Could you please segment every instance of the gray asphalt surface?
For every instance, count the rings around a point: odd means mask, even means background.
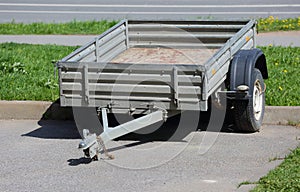
[[[78,0],[26,0],[21,2],[17,0],[0,0],[0,22],[10,22],[13,20],[16,22],[64,22],[72,20],[110,19],[121,19],[125,18],[136,19],[193,19],[201,17],[204,18],[239,18],[253,18],[260,17],[277,16],[281,18],[292,17],[298,17],[300,14],[300,5],[298,0],[288,0],[284,1],[276,0],[267,0],[263,1],[257,0],[230,0],[226,1],[212,0],[203,0],[199,1],[193,0],[187,0],[183,1],[175,0],[167,0],[163,1],[153,0],[131,0],[125,2],[121,0],[102,0],[101,2],[96,0],[88,0],[84,1]]]
[[[225,191],[248,191],[252,186],[244,186],[237,189],[238,184],[244,181],[255,181],[279,164],[281,160],[269,161],[275,158],[282,158],[299,144],[300,130],[294,127],[284,126],[264,126],[260,132],[252,134],[202,132],[191,132],[177,142],[173,141],[162,142],[158,141],[148,142],[141,142],[134,140],[120,140],[109,143],[110,152],[115,156],[115,160],[108,160],[102,159],[97,162],[90,162],[83,158],[82,152],[76,148],[80,139],[75,125],[71,122],[61,122],[55,121],[39,122],[27,120],[28,121],[0,121],[0,144],[2,148],[0,166],[0,191],[114,191]],[[199,150],[204,145],[200,144],[206,136],[218,137],[206,153],[201,154]],[[166,155],[173,151],[177,154],[169,160]]]

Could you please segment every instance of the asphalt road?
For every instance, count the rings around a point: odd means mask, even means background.
[[[80,140],[76,127],[72,122],[61,122],[55,121],[39,122],[27,120],[16,121],[10,120],[8,121],[0,121],[0,145],[2,149],[0,153],[1,158],[0,165],[0,188],[2,192],[11,191],[130,191],[208,191],[248,191],[252,186],[244,186],[237,189],[238,184],[244,181],[255,181],[279,164],[282,160],[273,160],[282,158],[299,144],[300,130],[290,126],[264,126],[260,132],[252,134],[245,134],[222,132],[223,133],[200,131],[202,132],[188,132],[181,140],[161,142],[162,141],[143,142],[136,140],[121,140],[108,143],[109,150],[115,157],[114,161],[102,159],[96,162],[90,162],[82,157],[82,152],[76,148]],[[216,139],[206,153],[201,153],[201,147],[205,147],[203,141],[205,137],[215,137]],[[173,158],[169,158],[168,154],[173,154]]]
[[[16,22],[64,22],[76,19],[77,20],[121,19],[125,18],[134,19],[184,19],[207,18],[237,18],[253,18],[260,17],[277,16],[281,18],[290,17],[298,17],[300,14],[300,4],[298,0],[288,0],[284,1],[276,0],[230,0],[226,1],[212,0],[187,0],[183,1],[175,0],[167,0],[163,1],[155,0],[130,0],[125,2],[120,0],[103,0],[100,2],[96,0],[88,0],[84,1],[78,0],[26,0],[21,2],[17,0],[0,0],[0,22],[10,22],[13,20]]]

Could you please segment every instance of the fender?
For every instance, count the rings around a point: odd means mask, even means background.
[[[257,49],[245,50],[241,50],[236,53],[233,58],[231,62],[229,71],[230,73],[230,82],[229,89],[232,91],[236,91],[237,86],[242,85],[250,85],[252,73],[253,69],[256,68],[260,70],[264,79],[268,79],[268,74],[266,60],[265,56],[261,49]]]

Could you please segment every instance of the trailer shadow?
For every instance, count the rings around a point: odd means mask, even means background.
[[[193,132],[198,131],[217,131],[215,130],[207,130],[210,118],[208,113],[203,113],[197,126],[192,126],[188,124],[184,126],[178,126],[181,117],[182,116],[178,115],[171,117],[164,123],[160,122],[144,128],[136,132],[125,135],[114,140],[122,140],[133,141],[132,143],[116,147],[108,148],[108,152],[112,152],[136,146],[142,145],[146,143],[156,141],[160,141],[185,142],[184,138]],[[40,127],[28,133],[22,135],[22,136],[39,138],[46,139],[81,139],[81,135],[80,128],[76,125],[75,121],[68,121],[46,120],[41,120],[37,123],[41,126]],[[88,164],[92,162],[90,158],[81,157],[79,158],[74,158],[67,160],[69,166],[75,166]],[[233,132],[232,126],[228,124],[224,124],[220,131],[225,132]],[[109,121],[116,125],[117,123],[113,117],[109,117]]]
[[[82,157],[78,159],[70,159],[67,161],[69,164],[69,166],[77,166],[83,164],[88,164],[92,162],[92,159],[90,158]]]
[[[30,132],[22,135],[21,136],[33,137],[37,138],[48,139],[80,139],[81,137],[79,133],[75,123],[72,121],[66,121],[46,120],[40,120],[38,123],[41,127]]]
[[[191,122],[196,119],[191,118],[191,121],[187,123],[183,125],[179,126],[181,118],[181,114],[171,117],[164,123],[160,125],[157,123],[132,133],[127,134],[116,139],[117,140],[130,140],[143,141],[141,142],[147,141],[151,142],[152,141],[173,141],[182,142],[185,137],[191,133],[196,131],[219,132],[226,132],[230,133],[235,132],[233,122],[229,119],[227,117],[223,124],[218,127],[214,126],[214,124],[210,125],[210,112],[201,112],[199,117],[199,122],[196,124]],[[193,112],[188,112],[191,117],[192,115]]]
[[[183,126],[177,126],[180,122],[180,114],[169,118],[166,122],[163,123],[161,122],[151,125],[132,133],[127,134],[114,140],[129,140],[141,142],[162,141],[175,141],[179,142],[183,140],[186,136],[195,131],[224,132],[234,132],[234,127],[229,123],[224,123],[222,128],[213,129],[208,129],[209,121],[209,113],[201,113],[199,122],[197,126],[186,124]],[[21,135],[23,136],[40,138],[47,139],[81,139],[82,129],[87,126],[93,129],[90,131],[95,133],[100,135],[102,127],[96,128],[93,126],[89,125],[89,122],[81,125],[76,124],[74,121],[68,121],[46,120],[41,120],[37,123],[42,127],[28,133]],[[115,116],[109,116],[109,122],[111,122],[111,126],[116,126],[120,123],[116,121]]]

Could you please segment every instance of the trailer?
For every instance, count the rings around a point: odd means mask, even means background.
[[[256,48],[256,20],[237,20],[233,21],[211,20],[177,21],[151,21],[123,20],[93,40],[56,63],[59,73],[60,101],[61,106],[70,106],[76,108],[97,108],[102,122],[103,132],[98,136],[87,129],[83,129],[83,139],[78,146],[84,151],[85,156],[96,159],[101,151],[106,152],[105,143],[116,138],[147,126],[164,120],[173,115],[186,111],[206,111],[210,109],[209,101],[213,100],[215,104],[223,108],[234,120],[237,131],[250,132],[255,132],[259,130],[263,119],[265,103],[265,88],[264,79],[268,79],[268,74],[265,56],[261,50]],[[140,117],[114,127],[109,127],[107,113],[114,114],[139,114]]]

